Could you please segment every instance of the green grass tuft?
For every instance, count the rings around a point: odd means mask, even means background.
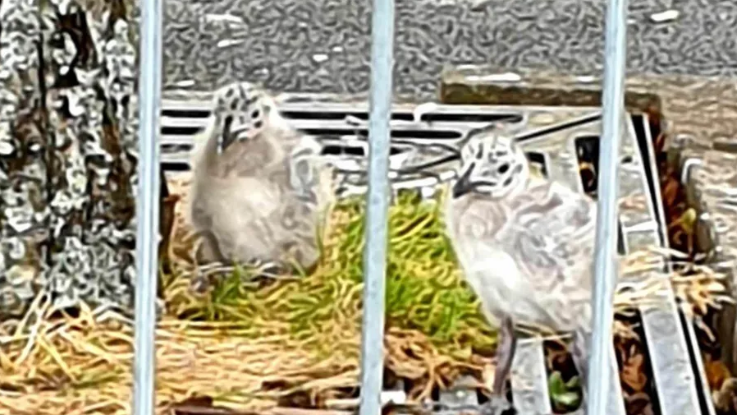
[[[363,272],[362,267],[364,223],[364,199],[357,198],[339,202],[331,215],[331,223],[323,243],[323,258],[314,271],[298,278],[281,281],[256,289],[242,283],[249,278],[247,270],[239,269],[218,284],[196,314],[200,319],[245,322],[259,335],[287,332],[296,340],[329,349],[343,338],[354,337],[360,332]],[[389,247],[386,279],[386,316],[387,328],[418,330],[427,336],[434,345],[444,352],[457,356],[468,356],[471,350],[490,350],[494,344],[494,332],[480,312],[478,300],[462,280],[453,251],[445,234],[439,201],[424,202],[414,195],[404,194],[398,197],[389,212]]]

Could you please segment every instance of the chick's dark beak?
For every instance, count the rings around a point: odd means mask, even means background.
[[[231,145],[235,141],[232,133],[232,129],[233,119],[231,116],[227,116],[223,121],[222,136],[220,140],[218,148],[218,152],[221,153]]]
[[[470,179],[471,174],[475,166],[472,164],[464,171],[455,183],[452,188],[452,194],[453,198],[457,198],[462,196],[472,191],[473,189],[473,185]]]

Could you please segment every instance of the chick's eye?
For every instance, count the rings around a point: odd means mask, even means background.
[[[505,172],[509,171],[510,167],[508,163],[505,163],[498,167],[498,172],[502,174],[507,173]]]

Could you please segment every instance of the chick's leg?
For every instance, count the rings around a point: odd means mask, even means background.
[[[483,415],[498,415],[506,413],[510,408],[510,404],[506,397],[505,384],[510,371],[516,345],[516,341],[513,322],[510,318],[504,318],[501,322],[501,326],[498,335],[499,342],[497,346],[496,355],[496,366],[494,376],[492,396],[489,401],[484,407],[482,411]]]
[[[510,372],[516,346],[516,340],[513,321],[506,316],[502,321],[498,335],[499,343],[496,352],[496,365],[493,386],[493,391],[494,395],[502,397],[506,395],[505,387],[507,378]]]
[[[588,376],[588,353],[591,333],[581,330],[577,330],[574,334],[571,350],[573,361],[576,368],[579,373],[579,379],[582,386],[582,398],[581,403],[582,407],[585,407],[587,393],[586,389]]]
[[[194,293],[203,294],[207,292],[211,287],[210,274],[202,268],[208,268],[211,263],[218,262],[224,263],[223,257],[221,253],[217,239],[213,233],[208,230],[198,232],[199,243],[194,254],[196,263],[198,264],[195,276],[191,282],[191,289]]]
[[[267,279],[289,274],[289,269],[288,265],[280,261],[264,261],[256,259],[250,265],[255,269],[253,274],[255,279]]]
[[[217,239],[211,231],[203,231],[199,233],[200,239],[200,244],[195,254],[197,262],[200,264],[206,264],[214,262],[218,262],[225,263],[225,259],[222,253]]]

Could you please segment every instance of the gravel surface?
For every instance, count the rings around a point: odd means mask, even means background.
[[[275,91],[356,93],[367,91],[369,86],[371,0],[167,0],[166,5],[165,38],[165,85],[169,88],[211,89],[234,80],[256,81]],[[491,63],[508,67],[540,67],[570,72],[601,70],[603,62],[603,26],[606,0],[396,0],[396,91],[422,98],[433,96],[443,65]],[[737,72],[737,0],[630,0],[629,73],[668,73],[734,76]]]

